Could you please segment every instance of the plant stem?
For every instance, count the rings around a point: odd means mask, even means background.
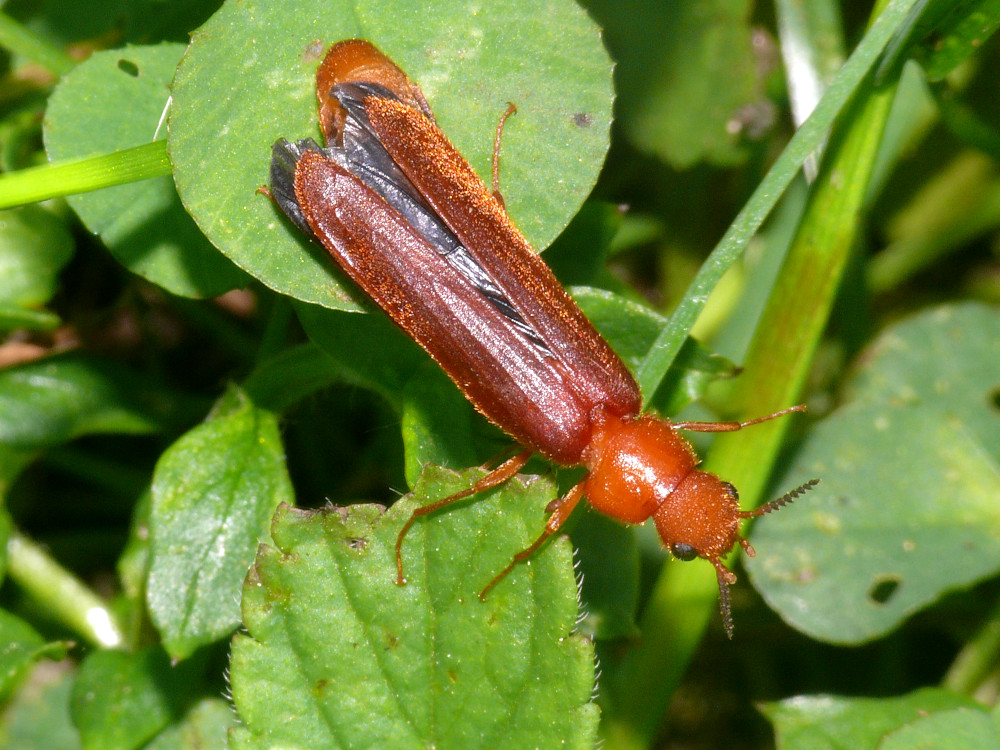
[[[760,416],[798,402],[863,222],[863,204],[896,88],[893,84],[871,92],[849,109],[845,130],[837,134],[811,193],[803,219],[766,306],[746,357],[744,375],[739,378],[729,400],[731,414]],[[755,426],[752,432],[719,435],[706,466],[713,472],[721,472],[739,488],[744,505],[751,508],[760,502],[772,466],[792,420],[785,418]]]
[[[55,75],[61,77],[73,69],[77,63],[63,50],[16,21],[8,15],[0,12],[0,47],[16,53],[42,66]]]
[[[0,175],[0,209],[23,205],[62,196],[86,192],[171,174],[171,166],[166,151],[166,141],[156,141],[140,146],[96,157],[31,168]]]
[[[762,224],[810,154],[821,144],[833,121],[855,92],[917,0],[891,0],[884,11],[880,13],[861,42],[844,65],[808,119],[793,137],[692,281],[684,297],[638,370],[637,380],[647,401],[653,396],[718,281],[742,252],[746,245]]]
[[[58,621],[67,626],[93,644],[105,648],[115,648],[122,644],[122,632],[115,616],[105,602],[79,580],[44,551],[41,546],[15,531],[8,540],[8,572],[11,579],[43,606]]]
[[[994,610],[975,636],[961,650],[942,681],[942,687],[966,694],[972,695],[995,670],[1000,662],[1000,603]]]
[[[748,351],[745,371],[733,391],[733,413],[759,416],[793,404],[799,397],[861,225],[862,204],[895,90],[895,84],[875,91],[869,84],[844,115],[843,130],[833,135],[799,227]],[[647,747],[715,604],[716,586],[715,575],[691,576],[691,585],[679,588],[672,566],[664,566],[649,606],[641,619],[642,642],[624,658],[619,675],[629,690],[626,700],[615,699],[615,721],[628,727],[617,734],[625,741],[609,735],[608,748]],[[753,427],[752,432],[719,434],[705,468],[739,487],[748,507],[758,503],[790,420],[786,418]],[[678,618],[684,618],[684,630],[678,633]]]

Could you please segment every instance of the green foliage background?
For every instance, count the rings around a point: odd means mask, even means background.
[[[863,3],[721,0],[460,3],[246,1],[12,0],[0,7],[0,740],[2,748],[497,747],[975,748],[998,745],[1000,513],[1000,111],[996,95],[998,0]],[[696,442],[710,469],[739,487],[746,508],[816,477],[820,487],[752,528],[756,558],[733,557],[735,641],[721,635],[711,566],[670,562],[650,528],[627,529],[581,508],[557,537],[480,602],[476,592],[544,527],[546,506],[580,474],[533,461],[522,478],[416,523],[403,548],[408,585],[395,586],[394,538],[411,510],[470,485],[511,442],[481,418],[426,356],[386,321],[260,193],[274,139],[318,136],[312,74],[327,45],[344,37],[368,37],[420,83],[444,131],[487,179],[495,121],[510,100],[519,106],[505,132],[500,173],[507,210],[640,380],[649,409],[688,420],[752,417],[804,401],[811,413]]]

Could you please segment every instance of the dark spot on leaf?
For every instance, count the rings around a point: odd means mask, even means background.
[[[318,696],[322,696],[325,691],[329,685],[329,680],[325,679],[320,679],[315,682],[314,687],[314,693]]]
[[[117,66],[121,71],[134,78],[139,76],[139,68],[137,64],[127,59],[119,59],[117,65]]]
[[[314,39],[304,49],[302,57],[303,62],[308,63],[315,62],[321,59],[323,56],[326,46],[322,40]]]
[[[458,676],[456,672],[452,669],[447,669],[447,675],[450,681],[455,685],[458,681]]]
[[[868,598],[873,602],[880,605],[886,605],[898,590],[901,584],[900,577],[894,576],[885,576],[875,581],[868,591]]]
[[[349,538],[346,540],[348,545],[352,550],[358,551],[362,551],[366,548],[368,541],[364,538],[357,537],[353,538]]]
[[[801,568],[797,573],[795,577],[796,583],[803,584],[808,584],[813,582],[817,576],[817,571],[815,567],[810,566]]]
[[[386,650],[391,650],[396,648],[399,643],[399,639],[397,635],[393,633],[387,633],[386,636]]]
[[[587,113],[580,112],[573,115],[572,121],[575,126],[579,128],[585,128],[590,127],[593,123],[593,116]]]
[[[1000,385],[991,391],[989,395],[989,401],[993,409],[1000,411]]]

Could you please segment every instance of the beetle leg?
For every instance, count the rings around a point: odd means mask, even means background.
[[[581,481],[568,492],[565,496],[550,503],[547,509],[553,511],[541,535],[530,546],[514,555],[510,563],[488,583],[486,587],[479,594],[479,599],[484,600],[486,596],[517,564],[530,557],[559,529],[572,512],[583,496],[585,482]]]
[[[397,585],[405,585],[406,581],[403,573],[402,546],[405,536],[418,518],[430,514],[455,502],[503,483],[512,477],[527,463],[533,452],[531,449],[526,449],[501,464],[479,480],[469,488],[453,494],[441,500],[414,509],[410,517],[404,525],[397,537],[395,548],[397,568]]]
[[[499,156],[502,134],[504,126],[508,118],[517,111],[516,105],[509,101],[507,110],[502,114],[497,126],[494,143],[492,162],[492,194],[499,204],[505,210],[505,203],[499,188]]]

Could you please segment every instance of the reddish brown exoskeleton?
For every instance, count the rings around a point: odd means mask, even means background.
[[[396,546],[398,583],[404,584],[402,549],[405,534],[418,518],[513,477],[535,451],[562,465],[584,465],[590,473],[563,497],[549,504],[550,518],[538,540],[516,556],[482,591],[481,597],[555,533],[584,496],[599,511],[629,524],[652,518],[665,545],[678,559],[706,558],[717,570],[724,624],[731,636],[728,587],[736,578],[720,561],[738,542],[750,555],[754,551],[739,533],[739,520],[774,511],[813,485],[815,480],[753,511],[740,511],[735,487],[697,468],[698,459],[677,430],[732,431],[805,408],[796,406],[745,422],[677,422],[641,413],[641,395],[634,378],[507,217],[496,184],[496,147],[494,155],[494,183],[492,193],[437,127],[420,89],[392,62],[365,40],[346,40],[331,48],[317,74],[321,126],[328,144],[324,149],[310,140],[278,141],[273,148],[270,189],[275,201],[298,226],[321,243],[347,275],[445,370],[476,408],[526,448],[467,490],[416,510],[399,533]]]

